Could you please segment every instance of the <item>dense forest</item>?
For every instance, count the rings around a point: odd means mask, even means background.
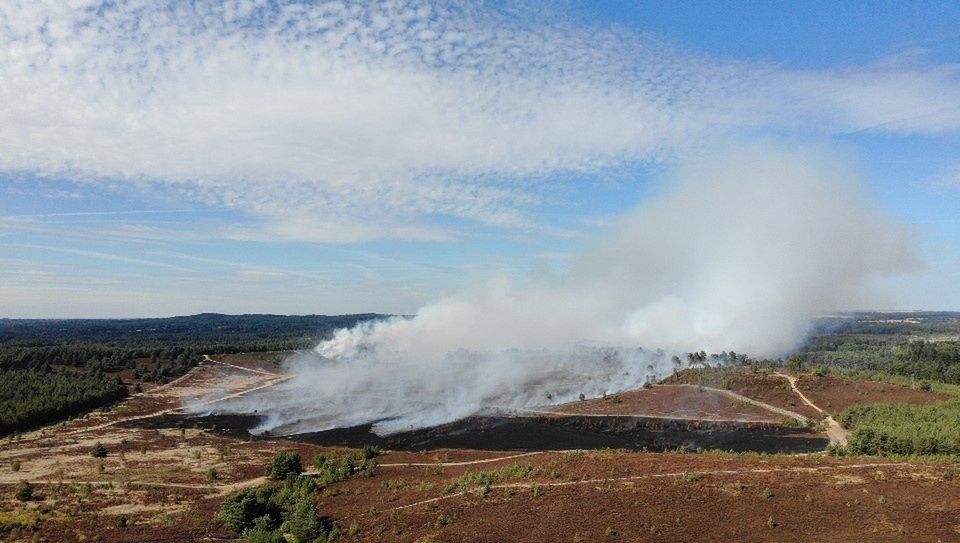
[[[940,342],[914,341],[904,345],[881,346],[858,344],[843,344],[831,351],[816,351],[803,353],[803,360],[811,364],[834,366],[906,376],[914,379],[936,381],[953,384],[960,384],[960,341]]]
[[[886,455],[960,455],[960,403],[953,401],[921,406],[913,405],[866,405],[854,407],[838,415],[838,421],[851,432],[846,452],[855,454]]]
[[[92,372],[75,372],[23,370],[2,371],[0,378],[0,436],[25,428],[47,424],[120,399],[126,396],[127,390],[118,378]]]
[[[186,372],[200,360],[202,354],[303,349],[331,336],[334,330],[387,316],[374,314],[331,316],[316,315],[300,316],[199,314],[194,316],[148,319],[87,320],[38,320],[0,319],[0,435],[48,423],[117,401],[127,394],[127,388],[115,375],[125,369],[134,381],[165,382]]]
[[[925,380],[956,384],[960,384],[960,320],[960,314],[943,312],[931,313],[861,313],[849,318],[834,318],[818,323],[815,334],[810,337],[798,357],[809,365],[824,365],[879,372]]]

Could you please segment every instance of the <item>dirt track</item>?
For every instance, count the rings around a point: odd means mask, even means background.
[[[825,420],[828,426],[826,432],[829,437],[831,444],[845,446],[847,443],[849,432],[841,427],[839,423],[830,415],[826,415]],[[814,404],[797,386],[797,377],[781,373],[775,373],[774,375],[787,379],[792,389],[804,403],[820,413],[825,413],[823,409]]]

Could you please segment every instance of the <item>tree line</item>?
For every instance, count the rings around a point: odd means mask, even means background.
[[[936,381],[953,384],[960,384],[960,342],[954,341],[935,342],[925,341],[914,341],[901,345],[868,345],[856,343],[842,343],[833,350],[811,351],[800,354],[805,362],[813,364],[823,364],[911,377],[920,380]]]
[[[121,399],[127,395],[127,389],[118,378],[95,372],[43,371],[30,370],[12,370],[0,372],[0,436],[28,428],[54,422],[81,412],[99,407]]]
[[[162,319],[78,320],[42,320],[0,319],[0,435],[54,422],[120,400],[126,396],[127,389],[116,374],[128,369],[135,381],[165,382],[185,373],[199,362],[203,354],[294,350],[311,347],[322,339],[329,338],[335,329],[386,316],[372,314],[333,316],[314,315],[306,316],[238,315],[201,314],[193,316]]]

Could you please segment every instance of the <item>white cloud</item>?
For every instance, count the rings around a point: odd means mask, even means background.
[[[193,202],[240,210],[256,220],[223,234],[242,239],[352,242],[383,238],[442,240],[458,235],[445,216],[506,228],[531,227],[530,209],[543,202],[538,179],[556,172],[589,172],[628,161],[661,161],[697,141],[733,132],[783,128],[925,132],[956,131],[960,125],[960,75],[958,67],[909,58],[835,72],[797,72],[777,67],[693,57],[624,31],[573,27],[567,24],[519,24],[501,14],[466,8],[373,2],[360,5],[284,3],[275,9],[244,1],[189,4],[142,1],[103,6],[95,0],[67,2],[7,1],[0,12],[0,170],[75,176],[81,182],[133,183],[147,190],[172,191]]]

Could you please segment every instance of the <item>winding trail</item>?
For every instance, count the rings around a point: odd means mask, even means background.
[[[804,415],[763,402],[737,393],[730,390],[703,386],[702,389],[718,393],[739,401],[748,403],[787,417],[792,418],[804,424],[809,420]],[[687,384],[682,384],[678,386],[697,387],[697,385]]]
[[[804,403],[822,414],[826,414],[825,420],[828,425],[826,432],[830,440],[830,443],[842,446],[846,445],[848,440],[849,432],[843,428],[834,418],[810,400],[797,386],[797,377],[782,373],[777,372],[773,375],[787,379],[793,391]]]

